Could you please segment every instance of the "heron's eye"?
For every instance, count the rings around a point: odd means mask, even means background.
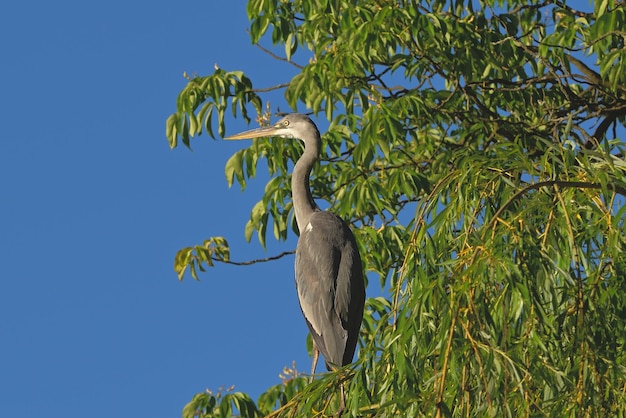
[[[289,125],[289,121],[287,120],[286,119],[283,123],[283,126],[286,127]]]

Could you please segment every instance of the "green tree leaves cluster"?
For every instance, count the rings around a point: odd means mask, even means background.
[[[256,404],[241,393],[220,398],[199,393],[185,410],[185,416],[227,416],[235,409],[242,416],[327,416],[336,411],[338,384],[345,383],[348,416],[626,416],[626,167],[623,136],[626,113],[626,6],[615,0],[594,1],[593,10],[578,10],[564,1],[549,1],[251,0],[247,3],[252,42],[284,46],[285,65],[297,65],[299,72],[280,86],[290,107],[325,117],[329,122],[321,164],[313,170],[312,194],[353,225],[369,275],[377,275],[391,299],[368,299],[358,362],[309,385],[299,376],[267,391]],[[242,73],[217,70],[213,75],[193,78],[178,97],[177,110],[167,121],[167,135],[172,147],[203,132],[223,134],[225,111],[248,118],[249,108],[263,121],[264,92]],[[271,175],[262,200],[253,208],[245,233],[249,240],[255,232],[263,244],[269,229],[276,239],[284,239],[295,230],[290,199],[288,162],[297,159],[302,149],[296,142],[260,138],[231,158],[225,167],[228,181],[245,187],[247,178],[254,177],[259,159],[266,159]],[[175,259],[180,278],[191,265],[191,271],[229,258],[226,240],[213,238],[202,245],[183,249]]]

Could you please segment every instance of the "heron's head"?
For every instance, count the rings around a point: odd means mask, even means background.
[[[223,139],[230,140],[249,139],[261,137],[270,137],[275,136],[285,138],[296,138],[305,142],[305,146],[311,140],[319,141],[320,135],[316,126],[308,116],[294,113],[285,116],[272,125],[250,130],[226,137]]]

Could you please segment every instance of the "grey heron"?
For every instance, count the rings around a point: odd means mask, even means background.
[[[352,363],[364,310],[365,292],[361,259],[354,236],[349,227],[341,218],[330,212],[320,210],[312,196],[309,184],[310,173],[320,154],[321,140],[318,129],[308,116],[300,114],[288,114],[271,126],[258,128],[227,137],[225,139],[250,139],[260,137],[278,137],[301,140],[304,144],[304,152],[294,166],[291,183],[293,203],[297,225],[300,233],[296,251],[295,266],[295,281],[301,309],[313,339],[314,345],[311,377],[315,373],[319,352],[323,355],[328,371]],[[344,403],[342,386],[342,408]]]

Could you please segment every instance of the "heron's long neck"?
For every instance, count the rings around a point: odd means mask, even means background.
[[[314,201],[310,191],[309,178],[312,168],[318,158],[320,147],[319,139],[305,145],[305,151],[295,165],[292,175],[292,196],[296,219],[301,234],[308,222],[310,217],[315,211],[319,209]]]

